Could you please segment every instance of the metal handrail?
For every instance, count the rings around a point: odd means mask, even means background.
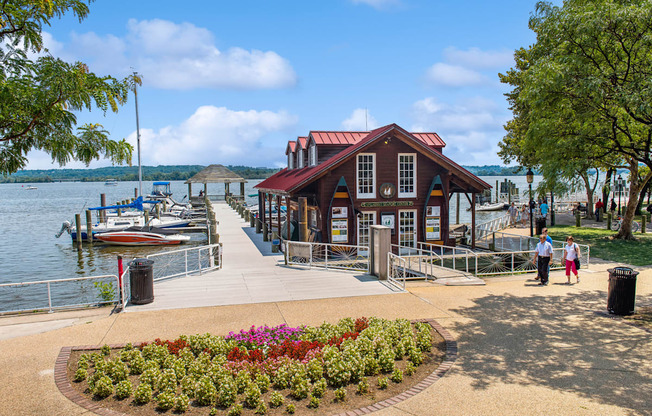
[[[155,278],[154,282],[174,277],[182,276],[186,276],[197,273],[201,274],[208,271],[218,269],[222,267],[222,243],[218,243],[216,244],[212,244],[175,250],[167,251],[160,253],[151,254],[146,256],[147,259],[172,255],[183,253],[184,259],[184,268],[182,272],[175,273]],[[197,261],[198,269],[190,269],[188,266],[188,256],[191,251],[197,251]],[[209,262],[209,266],[202,268],[201,257],[203,250],[208,250]],[[217,254],[217,265],[215,261],[215,254]],[[217,249],[217,253],[214,253],[213,249]]]
[[[310,267],[319,267],[339,269],[358,270],[368,271],[370,269],[369,264],[369,256],[360,256],[359,251],[369,252],[370,248],[365,246],[331,243],[303,242],[286,240],[283,242],[285,246],[284,254],[288,264],[299,265],[306,265]],[[331,257],[331,263],[329,263],[329,247],[335,247],[339,249],[332,250],[341,254],[346,254],[338,248],[345,248],[357,253],[356,258],[350,261],[352,265],[359,264],[364,265],[364,268],[358,267],[350,267],[342,266],[342,260],[333,260]],[[301,255],[297,256],[291,249],[292,246],[307,247],[308,255]],[[315,258],[314,254],[322,246],[324,250],[323,262],[321,257]],[[295,258],[304,258],[305,262],[295,260]]]
[[[92,280],[112,278],[116,280],[116,288],[120,291],[120,282],[117,275],[103,275],[99,276],[81,277],[28,282],[20,282],[0,284],[0,288],[5,287],[21,287],[37,285],[47,285],[48,301],[48,307],[19,309],[14,310],[2,311],[2,313],[13,313],[29,311],[37,311],[46,310],[50,313],[54,312],[55,309],[63,309],[75,306],[84,306],[115,303],[115,301],[100,301],[89,303],[84,303],[55,306],[52,305],[52,300],[51,285],[53,284],[66,282]],[[117,303],[121,303],[119,299]]]

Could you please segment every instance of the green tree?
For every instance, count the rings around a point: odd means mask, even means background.
[[[138,80],[130,79],[119,80],[109,76],[96,76],[83,62],[68,63],[49,55],[43,45],[42,30],[54,18],[70,12],[81,21],[88,15],[90,0],[4,0],[0,5],[0,138],[0,173],[10,174],[25,167],[27,161],[26,154],[33,149],[42,150],[50,154],[53,160],[62,165],[73,159],[87,163],[104,156],[116,163],[130,163],[133,148],[124,140],[114,141],[108,139],[108,134],[98,125],[83,126],[75,135],[76,119],[75,112],[97,108],[105,112],[109,110],[116,112],[126,101],[130,90]],[[38,58],[30,59],[27,52],[38,54]]]
[[[631,226],[640,191],[652,177],[649,173],[639,179],[639,163],[652,167],[651,148],[652,134],[652,6],[650,0],[566,0],[560,8],[544,1],[537,3],[536,10],[530,21],[530,27],[537,35],[536,43],[525,53],[526,67],[517,71],[518,88],[513,90],[518,107],[514,107],[514,123],[520,122],[515,143],[504,140],[507,145],[521,146],[525,157],[532,157],[531,149],[538,147],[568,155],[568,165],[578,163],[583,159],[593,168],[626,167],[630,173],[630,192],[623,225],[616,238],[632,239]]]

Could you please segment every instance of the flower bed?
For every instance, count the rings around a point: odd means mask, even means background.
[[[426,323],[412,323],[402,319],[391,321],[378,318],[345,318],[334,324],[325,323],[318,327],[255,327],[222,337],[208,334],[179,337],[175,340],[161,340],[113,350],[107,346],[93,352],[74,352],[68,362],[68,373],[76,390],[106,407],[123,413],[143,415],[165,412],[192,415],[286,414],[331,414],[365,406],[407,390],[433,371],[443,359],[443,339]]]

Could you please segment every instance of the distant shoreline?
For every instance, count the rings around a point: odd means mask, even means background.
[[[134,166],[122,166],[118,167],[108,167],[88,169],[60,169],[38,170],[23,170],[9,176],[0,177],[0,183],[37,183],[60,182],[102,182],[108,179],[114,179],[121,182],[138,180],[138,168]],[[202,170],[205,166],[199,165],[173,165],[169,166],[142,166],[144,181],[186,180]],[[477,176],[523,176],[525,171],[519,167],[509,167],[494,165],[487,165],[483,166],[462,166]],[[240,166],[227,165],[227,168],[245,179],[265,179],[281,169],[275,168]]]

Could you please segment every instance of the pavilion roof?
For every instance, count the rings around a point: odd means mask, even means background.
[[[190,183],[230,183],[247,182],[247,181],[222,165],[218,164],[213,164],[208,166],[184,182],[187,184]]]

